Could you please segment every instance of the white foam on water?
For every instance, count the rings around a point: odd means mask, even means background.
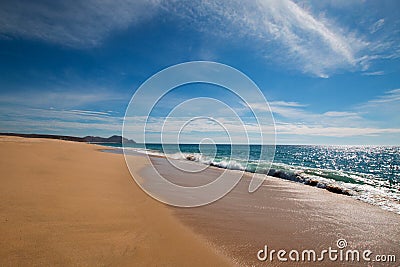
[[[239,159],[219,158],[210,158],[199,153],[180,153],[166,154],[153,150],[142,148],[123,148],[126,150],[130,150],[138,153],[157,156],[162,156],[177,160],[188,160],[225,169],[255,172],[257,166],[259,167],[256,172],[269,175],[283,179],[314,186],[336,193],[345,194],[355,199],[374,205],[378,206],[382,209],[400,214],[400,185],[390,185],[389,181],[375,178],[373,174],[364,174],[335,170],[331,170],[290,165],[282,163],[273,163],[270,170],[266,169],[270,165],[265,162],[249,161],[248,162]],[[355,182],[349,182],[341,181],[340,179],[344,180],[349,179]]]

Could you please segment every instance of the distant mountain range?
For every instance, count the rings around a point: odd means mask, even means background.
[[[41,138],[54,139],[72,141],[78,142],[95,143],[109,143],[122,144],[122,142],[130,144],[132,144],[137,143],[133,140],[132,140],[125,138],[121,136],[115,135],[112,136],[107,138],[95,136],[78,137],[72,136],[57,135],[37,134],[31,134],[9,133],[0,133],[0,135],[10,136],[14,136],[32,138]]]

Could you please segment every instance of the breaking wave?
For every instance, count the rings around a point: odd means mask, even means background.
[[[198,153],[181,153],[165,154],[159,151],[142,148],[124,148],[140,153],[157,156],[167,157],[177,160],[187,160],[219,168],[244,171],[251,173],[260,173],[290,181],[297,182],[327,190],[334,193],[346,195],[351,197],[380,207],[383,209],[400,214],[400,183],[392,183],[388,180],[378,178],[372,174],[368,174],[351,171],[334,170],[291,165],[283,163],[271,163],[254,160],[244,160],[239,158],[217,157],[211,158]]]

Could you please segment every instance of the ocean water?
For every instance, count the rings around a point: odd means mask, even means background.
[[[190,160],[217,167],[252,172],[263,173],[276,177],[326,189],[332,192],[348,195],[359,200],[378,206],[386,210],[400,214],[400,146],[325,146],[303,145],[277,145],[275,149],[275,156],[273,162],[260,158],[261,150],[266,148],[259,145],[226,145],[222,144],[212,145],[180,144],[179,147],[175,145],[147,144],[135,144],[125,148],[141,153],[157,155],[164,155],[179,160]]]

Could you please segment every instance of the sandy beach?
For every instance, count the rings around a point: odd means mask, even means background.
[[[30,139],[14,137],[0,137],[1,154],[0,169],[1,175],[0,198],[0,266],[186,266],[227,266],[231,265],[227,258],[219,254],[205,241],[177,220],[166,206],[147,196],[134,182],[127,169],[122,155],[101,152],[99,146],[72,142],[42,139]]]
[[[337,239],[346,239],[348,248],[362,250],[369,249],[375,254],[393,254],[400,258],[400,216],[354,199],[309,186],[270,177],[259,190],[252,194],[247,193],[249,179],[242,179],[236,188],[221,200],[206,206],[197,208],[176,208],[164,205],[147,196],[132,179],[121,154],[101,152],[104,147],[65,141],[11,137],[0,137],[1,150],[0,225],[0,265],[20,266],[25,265],[64,265],[91,266],[95,265],[166,266],[231,266],[237,264],[243,266],[308,266],[312,265],[331,266],[367,266],[366,262],[333,262],[326,260],[319,262],[287,262],[271,261],[259,262],[256,253],[266,245],[271,249],[299,250],[312,249],[319,251],[331,247],[336,248]],[[159,157],[151,159],[163,175],[175,183],[188,185],[193,182],[185,180],[185,173],[170,167],[165,159]],[[142,170],[138,175],[144,184],[153,174],[153,169],[145,164],[144,156],[130,156]],[[211,167],[197,176],[194,183],[206,183],[219,175],[223,170]],[[397,266],[393,262],[374,266]]]

